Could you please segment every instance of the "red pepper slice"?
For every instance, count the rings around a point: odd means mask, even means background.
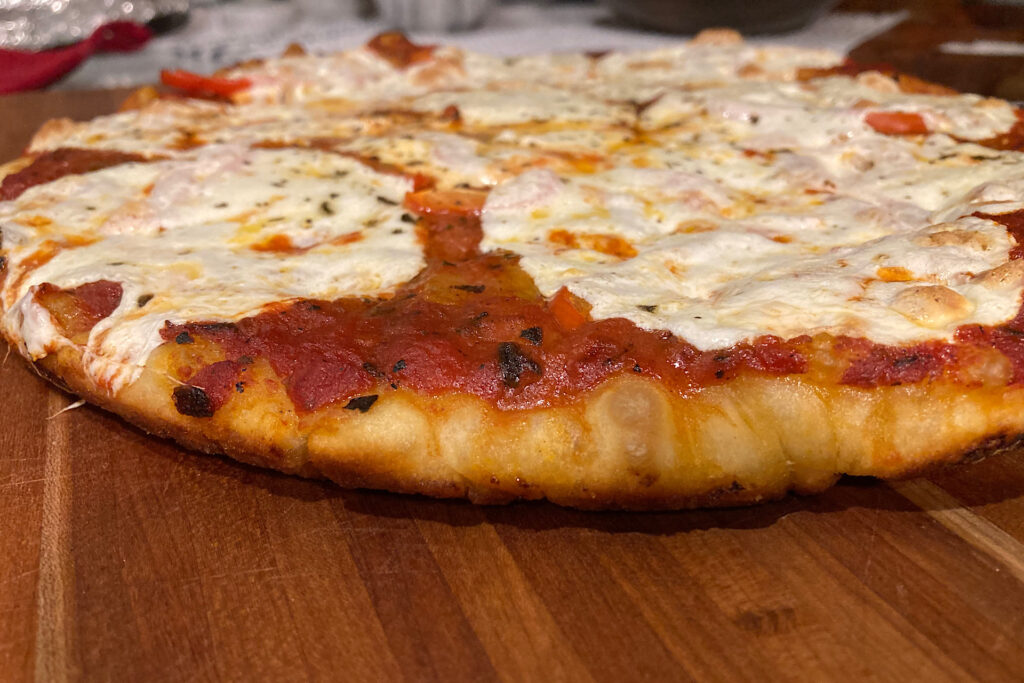
[[[562,287],[556,293],[547,306],[560,326],[567,331],[574,331],[587,322],[587,316],[576,307],[574,295],[566,288]]]
[[[923,118],[918,113],[897,111],[878,111],[868,113],[865,117],[865,122],[879,133],[893,135],[902,135],[925,134],[930,132]]]
[[[211,95],[228,98],[237,93],[250,87],[252,83],[248,78],[229,78],[205,76],[191,72],[180,70],[161,70],[161,81],[166,85],[192,94]]]

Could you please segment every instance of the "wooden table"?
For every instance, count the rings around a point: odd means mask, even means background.
[[[533,680],[544,681],[881,679],[886,680],[1018,680],[1024,671],[1024,453],[1010,454],[939,476],[900,485],[848,480],[819,498],[793,498],[758,508],[666,514],[588,514],[536,503],[490,508],[371,492],[348,491],[189,453],[89,406],[61,413],[73,400],[48,386],[15,355],[0,366],[0,680],[299,680]],[[121,93],[32,94],[0,100],[0,158],[15,156],[38,121],[61,113],[85,117],[113,108]]]

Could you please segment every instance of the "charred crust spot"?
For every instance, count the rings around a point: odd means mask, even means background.
[[[463,284],[459,285],[451,285],[451,288],[476,294],[482,293],[485,289],[485,285],[478,285]]]
[[[540,345],[543,341],[543,332],[542,328],[538,326],[534,326],[521,331],[520,337],[535,345]]]
[[[221,322],[213,322],[211,323],[204,323],[197,326],[200,330],[213,333],[220,332],[227,332],[236,330],[237,326],[233,323]]]
[[[453,104],[449,104],[441,113],[440,120],[455,123],[461,121],[461,113],[458,107]]]
[[[180,345],[189,344],[194,343],[194,339],[188,331],[181,331],[175,338],[175,342]]]
[[[138,297],[137,302],[137,307],[142,308],[150,301],[154,298],[154,294],[143,294]]]
[[[373,364],[369,362],[364,362],[362,366],[363,370],[375,378],[381,379],[385,376],[384,373]]]
[[[175,388],[173,392],[173,401],[178,412],[183,415],[199,418],[208,418],[214,416],[214,410],[211,400],[205,391],[198,387],[190,385],[182,385]]]
[[[636,373],[640,373],[642,372],[642,368],[641,367],[638,363],[634,363],[632,370]]]
[[[344,407],[345,410],[357,410],[362,413],[366,413],[378,399],[378,395],[374,394],[352,398]]]
[[[234,387],[236,392],[239,393],[244,393],[245,382],[241,381],[235,383]]]
[[[407,363],[404,359],[400,359],[394,364],[392,368],[392,372],[395,373],[399,372],[403,370],[407,367]]]
[[[642,475],[638,476],[638,482],[641,486],[646,487],[650,487],[658,480],[659,476],[653,473],[647,473]]]
[[[499,369],[502,381],[507,387],[514,388],[519,386],[522,373],[526,371],[532,372],[538,375],[542,375],[542,369],[540,365],[524,353],[517,343],[509,342],[501,342],[498,347],[498,359]]]

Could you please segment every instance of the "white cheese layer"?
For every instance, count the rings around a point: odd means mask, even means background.
[[[996,289],[984,274],[1006,263],[1012,243],[1003,225],[969,216],[973,206],[944,223],[931,214],[934,207],[890,200],[880,182],[873,192],[868,180],[851,183],[856,192],[807,196],[798,182],[778,195],[765,183],[760,197],[748,195],[697,172],[616,170],[588,176],[560,177],[548,171],[532,171],[494,188],[484,208],[484,248],[511,250],[547,297],[565,287],[591,304],[594,319],[622,317],[651,330],[667,329],[706,351],[769,334],[785,338],[814,333],[860,336],[885,344],[902,344],[931,339],[949,339],[960,324],[1000,324],[1017,313],[1022,287],[1018,279]],[[932,181],[926,173],[909,177],[927,190]],[[1016,172],[1024,172],[1024,159],[1016,158]]]
[[[71,176],[28,190],[15,201],[0,204],[0,216],[9,268],[3,292],[6,330],[36,358],[65,343],[32,297],[34,286],[47,282],[66,289],[102,279],[122,283],[121,306],[92,330],[86,349],[86,369],[98,382],[114,391],[136,377],[151,350],[161,343],[159,331],[167,321],[234,320],[256,313],[266,304],[296,298],[335,298],[382,293],[412,278],[425,265],[421,248],[399,205],[412,184],[405,178],[376,172],[347,157],[313,150],[249,150],[240,147],[208,146],[192,160],[123,165],[81,176]],[[25,270],[46,240],[67,246],[47,262],[31,270]]]

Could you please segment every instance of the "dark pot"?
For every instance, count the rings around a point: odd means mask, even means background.
[[[623,19],[647,28],[663,32],[684,33],[694,33],[706,28],[717,27],[733,28],[745,34],[773,33],[789,31],[802,27],[822,14],[836,4],[837,0],[605,0],[606,4]]]

